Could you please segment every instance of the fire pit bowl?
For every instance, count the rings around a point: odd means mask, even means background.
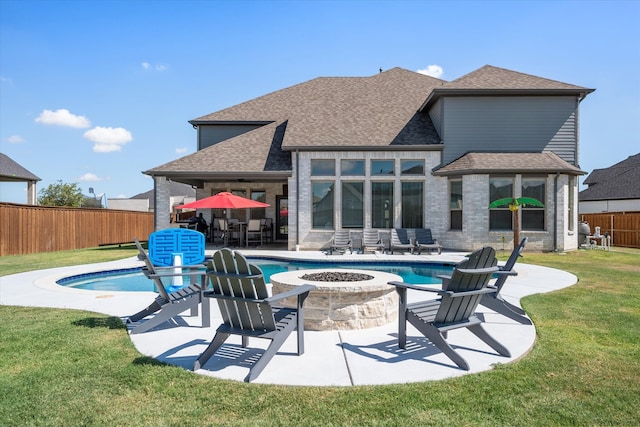
[[[394,287],[386,284],[390,281],[403,281],[399,275],[371,270],[341,269],[312,269],[278,273],[270,276],[274,294],[285,292],[303,284],[308,283],[316,286],[305,302],[305,330],[348,330],[369,328],[383,325],[397,320],[398,300]],[[283,300],[284,306],[295,306],[295,299]]]

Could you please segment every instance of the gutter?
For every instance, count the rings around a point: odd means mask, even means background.
[[[299,167],[299,150],[295,149],[296,159],[296,175],[295,173],[296,179],[296,249],[300,248],[299,247],[299,220],[300,216],[299,211],[299,202],[300,198],[299,191],[300,186],[299,177],[300,170]]]
[[[557,246],[558,242],[557,234],[558,222],[558,186],[559,172],[556,172],[554,183],[554,195],[555,199],[554,204],[554,219],[553,248],[553,252],[558,252]]]

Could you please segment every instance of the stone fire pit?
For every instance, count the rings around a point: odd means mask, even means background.
[[[384,325],[397,319],[398,304],[397,295],[393,286],[386,284],[390,281],[403,281],[400,276],[389,273],[369,270],[335,269],[311,269],[272,274],[270,280],[273,287],[273,295],[291,290],[297,286],[307,283],[315,285],[316,289],[311,292],[304,305],[305,313],[305,329],[312,330],[341,330],[364,329]],[[295,299],[288,299],[282,303],[287,306],[295,306]]]

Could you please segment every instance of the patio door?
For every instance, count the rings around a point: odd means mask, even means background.
[[[276,212],[276,240],[288,240],[288,196],[276,196],[276,203],[277,207]]]

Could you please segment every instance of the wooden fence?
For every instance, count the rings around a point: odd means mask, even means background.
[[[154,213],[103,209],[35,206],[10,203],[0,203],[0,256],[36,253],[95,247],[103,245],[132,242],[134,236],[146,241],[149,234],[154,231]]]
[[[592,234],[595,232],[595,227],[599,225],[601,234],[608,233],[611,237],[611,244],[616,246],[640,248],[640,212],[622,212],[618,213],[580,214],[580,220],[588,223]]]

